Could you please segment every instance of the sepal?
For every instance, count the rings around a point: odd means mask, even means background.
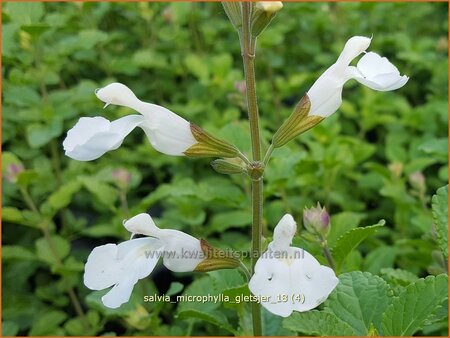
[[[216,248],[212,246],[204,239],[200,239],[200,245],[205,257],[205,259],[197,265],[194,271],[203,272],[207,272],[222,269],[232,269],[236,268],[240,266],[240,261],[229,252]]]
[[[320,116],[315,116],[309,115],[311,108],[311,103],[307,94],[305,94],[296,106],[294,111],[282,125],[277,131],[273,137],[272,142],[275,149],[284,145],[291,140],[302,133],[310,129],[322,121],[324,118]]]
[[[186,156],[193,157],[216,157],[233,158],[239,156],[239,150],[234,146],[223,140],[221,140],[213,136],[194,123],[190,123],[190,127],[192,134],[197,142],[197,143],[188,148],[184,153]]]

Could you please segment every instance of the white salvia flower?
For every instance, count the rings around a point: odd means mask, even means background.
[[[302,249],[289,246],[296,231],[296,223],[291,215],[286,214],[275,227],[273,240],[269,245],[268,249],[258,260],[255,266],[255,272],[249,283],[249,290],[261,300],[261,305],[274,314],[284,317],[288,317],[294,311],[304,312],[312,309],[321,304],[338,284],[338,280],[333,270],[320,264],[311,254]]]
[[[170,155],[183,156],[184,152],[197,142],[192,134],[189,122],[164,107],[144,102],[138,99],[128,87],[120,83],[112,83],[104,87],[96,90],[97,97],[105,103],[105,108],[110,104],[125,106],[134,109],[142,115],[129,115],[112,122],[102,117],[82,117],[68,133],[63,145],[66,155],[76,160],[87,161],[97,159],[108,151],[117,149],[122,144],[123,140],[136,126],[143,129],[153,147],[160,152]]]
[[[354,36],[348,40],[336,63],[331,66],[320,76],[307,93],[309,99],[311,103],[311,108],[308,115],[327,117],[334,113],[340,106],[342,102],[342,90],[345,83],[352,78],[374,90],[383,91],[395,90],[405,85],[409,78],[406,76],[400,76],[398,69],[385,58],[373,52],[366,53],[359,61],[356,67],[350,65],[351,61],[366,50],[369,46],[371,42],[370,38],[358,36]]]
[[[91,290],[101,290],[113,286],[111,290],[101,298],[105,306],[111,308],[118,308],[124,303],[128,302],[133,288],[137,281],[150,275],[157,263],[160,257],[163,257],[163,264],[169,269],[176,272],[182,272],[193,271],[198,264],[204,260],[199,240],[183,232],[177,230],[159,229],[148,214],[140,214],[123,223],[126,229],[135,234],[141,234],[151,236],[147,238],[132,239],[119,244],[108,244],[97,247],[91,252],[85,265],[84,284]]]

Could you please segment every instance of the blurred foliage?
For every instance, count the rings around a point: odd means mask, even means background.
[[[3,335],[221,335],[252,332],[246,304],[199,304],[143,303],[143,296],[164,293],[180,294],[183,288],[190,294],[248,292],[239,276],[232,271],[218,271],[206,274],[176,274],[160,268],[135,286],[131,301],[117,310],[106,309],[99,301],[104,291],[92,292],[83,285],[83,264],[94,246],[126,240],[129,236],[122,226],[123,219],[148,210],[160,226],[181,229],[220,247],[248,251],[250,243],[249,185],[244,176],[225,177],[212,171],[209,160],[168,157],[153,150],[140,130],[133,132],[120,148],[93,162],[78,162],[65,157],[61,145],[66,133],[80,117],[102,115],[111,120],[130,113],[123,106],[104,109],[92,91],[115,80],[127,84],[142,100],[160,104],[239,146],[248,155],[250,147],[242,86],[243,77],[238,40],[219,3],[41,3],[11,2],[2,4],[3,113],[2,118],[3,225],[2,290]],[[389,58],[411,80],[398,92],[376,92],[352,82],[346,85],[340,110],[321,124],[275,152],[265,175],[265,234],[270,238],[271,230],[283,214],[290,211],[300,224],[303,207],[322,202],[332,215],[329,246],[342,246],[342,235],[359,226],[385,220],[386,225],[342,257],[340,291],[347,292],[354,283],[370,283],[388,299],[378,299],[378,308],[392,314],[420,290],[437,305],[444,301],[433,290],[443,291],[442,277],[417,278],[447,273],[447,247],[446,218],[447,190],[441,190],[433,201],[435,222],[431,209],[431,196],[447,182],[448,9],[446,3],[287,3],[257,41],[257,86],[265,148],[271,136],[321,72],[334,62],[346,40],[353,35],[374,36],[370,48]],[[333,295],[324,305],[324,310],[302,314],[283,324],[281,318],[265,313],[264,334],[321,334],[307,323],[338,321],[344,328],[339,332],[375,333],[401,334],[401,328],[383,321],[377,313],[376,327],[364,328],[365,317],[343,324],[332,312],[341,306]],[[447,335],[446,305],[424,320],[406,334]],[[300,235],[293,241],[325,263],[319,244],[309,241],[299,226]],[[349,240],[355,241],[367,236],[363,231],[354,233]],[[399,297],[388,307],[392,293]]]

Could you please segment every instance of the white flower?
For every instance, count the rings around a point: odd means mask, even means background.
[[[356,67],[350,65],[351,61],[366,50],[369,46],[371,42],[370,38],[358,36],[354,36],[348,40],[336,63],[331,66],[320,76],[307,93],[311,104],[309,115],[327,117],[334,113],[340,106],[342,102],[342,90],[345,83],[352,78],[374,90],[382,91],[395,90],[405,85],[409,78],[406,76],[401,76],[397,68],[386,59],[373,52],[366,53],[359,61]]]
[[[331,268],[322,265],[310,254],[304,250],[290,245],[296,230],[296,224],[291,215],[286,214],[275,227],[273,240],[269,245],[268,249],[258,260],[255,266],[255,272],[249,283],[249,289],[261,301],[261,305],[274,314],[287,318],[293,311],[308,311],[321,304],[338,284],[338,280]]]
[[[181,231],[166,229],[159,229],[148,214],[140,214],[124,222],[125,228],[134,234],[143,234],[151,237],[132,239],[119,244],[108,244],[97,247],[91,252],[85,265],[84,284],[91,290],[101,290],[113,286],[111,290],[101,298],[105,306],[111,308],[117,308],[129,300],[133,288],[137,281],[148,276],[154,269],[160,257],[163,257],[163,264],[169,269],[176,272],[182,272],[193,271],[200,262],[204,259],[199,240]]]
[[[97,97],[104,102],[106,107],[110,104],[125,106],[134,109],[142,115],[129,115],[112,122],[102,117],[81,118],[73,128],[68,132],[63,144],[66,155],[74,159],[82,161],[90,161],[98,158],[108,151],[116,149],[122,144],[124,138],[137,126],[143,129],[152,145],[156,150],[169,155],[182,156],[187,149],[197,143],[191,131],[189,122],[164,107],[140,101],[128,87],[120,83],[112,83],[96,91]]]

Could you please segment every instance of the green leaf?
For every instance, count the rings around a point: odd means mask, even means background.
[[[26,134],[28,143],[32,148],[39,148],[46,144],[51,140],[56,137],[62,134],[63,130],[63,125],[61,119],[52,119],[49,123],[43,124],[34,123],[27,126]]]
[[[20,210],[16,208],[10,207],[4,207],[2,210],[2,221],[7,222],[28,226],[35,228],[38,228],[38,224],[41,218],[33,212],[26,210]]]
[[[43,214],[49,217],[53,217],[60,209],[64,208],[69,205],[72,200],[74,194],[81,189],[81,183],[77,181],[70,181],[62,185],[59,189],[52,193],[49,197],[43,204],[41,207],[41,210]]]
[[[203,82],[207,82],[209,78],[209,71],[208,66],[204,59],[200,58],[198,55],[194,54],[189,54],[185,57],[184,62],[186,66],[189,71]]]
[[[342,236],[345,232],[357,227],[360,223],[362,219],[364,219],[365,215],[361,213],[349,212],[342,212],[331,216],[330,225],[331,223],[330,231],[327,237],[327,241],[330,246],[333,247],[338,239],[338,238]]]
[[[395,298],[392,303],[387,309],[383,315],[382,320],[382,331],[383,335],[394,336],[411,336],[423,327],[430,319],[434,317],[434,313],[440,308],[442,304],[448,297],[448,276],[443,274],[438,276],[429,276],[414,283],[406,287],[405,291]]]
[[[232,211],[219,213],[215,215],[212,219],[210,226],[207,231],[207,233],[212,233],[210,232],[216,231],[220,233],[224,231],[229,228],[242,227],[250,224],[251,220],[251,216],[250,211],[241,211]]]
[[[355,335],[355,331],[346,323],[337,318],[334,314],[322,311],[313,310],[311,311],[299,313],[300,312],[295,312],[289,317],[283,320],[283,327],[303,335],[312,336],[351,336]]]
[[[379,274],[381,269],[385,268],[389,268],[393,267],[396,255],[397,255],[398,249],[394,247],[383,245],[372,250],[368,253],[364,260],[363,269],[361,270],[367,271],[373,274]]]
[[[79,179],[83,184],[86,189],[97,198],[100,203],[112,210],[114,210],[114,206],[116,199],[117,201],[118,194],[117,190],[111,186],[106,183],[102,182],[99,180],[92,177],[83,177]]]
[[[184,286],[182,283],[176,282],[172,282],[168,290],[165,294],[169,296],[172,296],[177,294],[183,290]]]
[[[448,185],[438,189],[436,195],[433,196],[432,201],[432,212],[436,231],[437,239],[438,244],[445,258],[448,259]]]
[[[52,265],[56,265],[69,254],[70,250],[70,244],[67,240],[62,237],[57,235],[52,235],[54,236],[50,236],[48,240],[44,237],[37,240],[35,244],[36,246],[36,252],[38,257]]]
[[[417,281],[418,277],[413,273],[406,270],[389,268],[385,268],[381,269],[381,274],[382,278],[386,280],[389,284],[394,285],[406,286],[416,281]]]
[[[61,323],[67,318],[67,314],[61,311],[50,311],[46,313],[42,313],[36,316],[36,320],[33,324],[31,329],[29,333],[30,336],[41,336],[52,335]]]
[[[2,248],[2,258],[4,261],[16,259],[23,260],[36,260],[37,258],[35,254],[29,250],[24,247],[17,245],[4,245]]]
[[[38,23],[44,12],[44,5],[39,2],[15,2],[13,3],[8,3],[5,7],[5,12],[7,12],[13,21],[22,25],[27,25],[35,23]]]
[[[226,316],[221,312],[216,310],[207,312],[203,312],[195,310],[184,310],[178,314],[178,319],[185,319],[194,318],[203,320],[213,324],[222,328],[230,332],[235,335],[238,335],[238,331],[234,329],[229,324]]]
[[[354,330],[355,334],[363,336],[367,335],[372,324],[379,332],[381,325],[381,316],[390,303],[392,295],[392,291],[387,283],[381,278],[366,272],[355,271],[355,272],[346,273],[339,275],[339,284],[324,304],[326,312],[334,314],[338,319],[347,324]]]
[[[32,170],[25,170],[21,172],[20,172],[17,177],[17,184],[23,187],[26,187],[38,179],[38,174],[36,171]]]
[[[17,335],[19,331],[19,327],[15,322],[11,321],[3,321],[2,324],[2,328],[1,332],[3,337],[10,336],[15,336]]]
[[[354,249],[365,239],[370,236],[374,234],[385,224],[385,220],[380,220],[378,224],[370,226],[356,228],[348,231],[337,240],[336,244],[332,250],[333,257],[336,265],[336,270],[339,271],[342,264],[344,260],[350,252]]]

